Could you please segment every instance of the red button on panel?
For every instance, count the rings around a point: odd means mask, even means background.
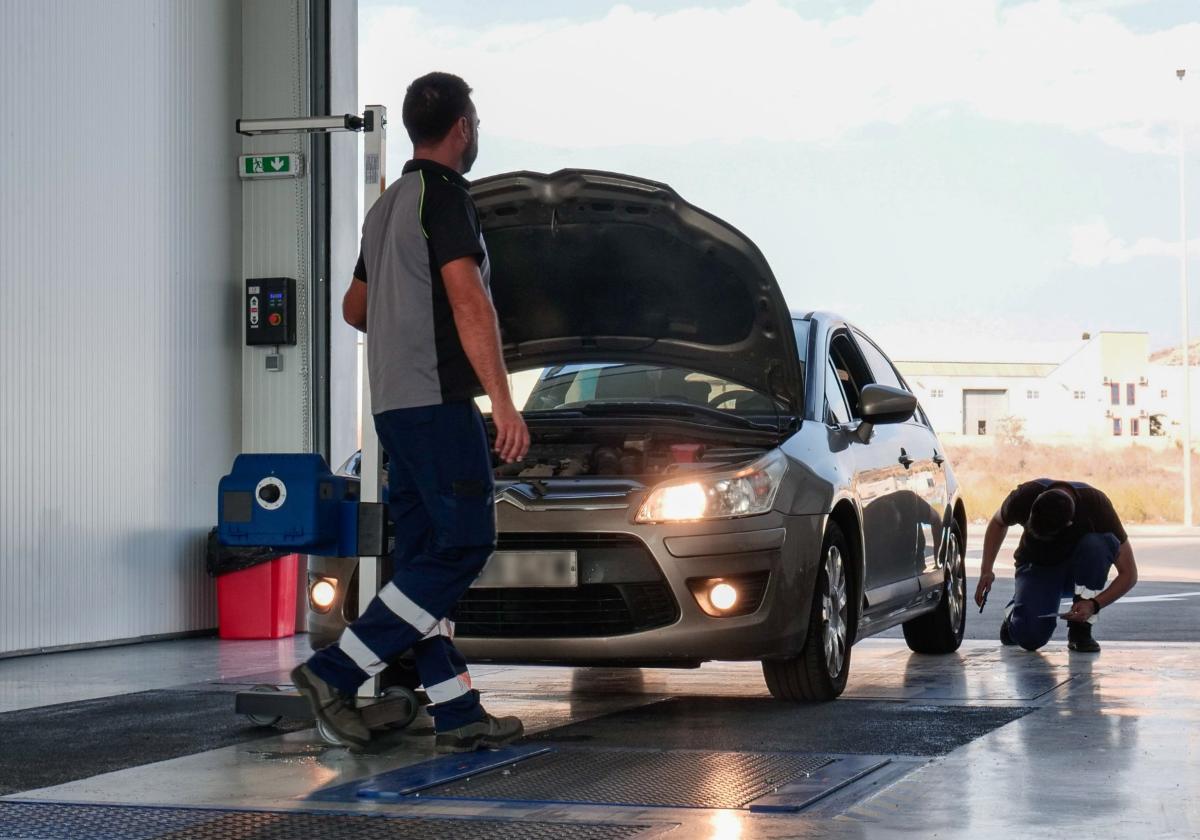
[[[278,326],[281,322],[281,316],[277,313],[271,313],[268,318],[269,324],[273,326]]]

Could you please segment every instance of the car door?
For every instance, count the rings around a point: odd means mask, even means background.
[[[905,470],[898,482],[908,496],[914,513],[914,549],[909,574],[915,578],[938,571],[937,559],[942,539],[943,513],[945,509],[947,486],[942,466],[944,461],[937,441],[922,411],[918,408],[911,420],[895,427],[898,433],[901,450],[898,458]],[[871,370],[876,383],[912,392],[885,353],[871,339],[855,329],[855,338]]]
[[[854,458],[855,474],[853,484],[862,508],[865,566],[864,590],[869,605],[895,600],[916,589],[902,585],[913,580],[913,559],[916,548],[916,508],[905,486],[907,474],[899,459],[906,440],[903,424],[876,426],[869,443],[855,442],[850,448]],[[830,338],[829,359],[832,366],[832,377],[839,384],[852,420],[860,422],[859,396],[863,387],[874,382],[870,368],[847,330],[840,330]]]

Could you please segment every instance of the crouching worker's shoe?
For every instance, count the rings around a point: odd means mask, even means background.
[[[481,749],[495,749],[513,742],[522,737],[524,730],[522,722],[513,716],[498,718],[486,713],[484,718],[458,728],[437,733],[435,740],[436,751],[440,753],[456,753],[469,752]]]
[[[352,698],[346,697],[314,673],[305,663],[291,671],[291,680],[308,701],[315,717],[322,723],[345,745],[352,748],[362,748],[368,745],[371,739],[370,731],[363,721],[359,712],[354,706]]]
[[[1068,622],[1068,646],[1071,651],[1091,653],[1099,653],[1102,647],[1092,636],[1091,624],[1087,622]]]

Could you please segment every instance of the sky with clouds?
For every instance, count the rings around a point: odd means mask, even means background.
[[[879,337],[895,358],[1047,357],[1085,330],[1148,330],[1156,347],[1179,340],[1179,127],[1184,123],[1192,280],[1200,281],[1200,4],[1195,0],[776,0],[616,3],[604,0],[502,2],[360,0],[360,91],[363,102],[381,102],[395,111],[388,168],[394,178],[410,150],[397,116],[410,79],[435,68],[456,72],[472,85],[482,121],[481,153],[471,178],[517,169],[601,168],[666,181],[687,199],[739,227],[763,249],[793,309],[834,308]],[[1191,318],[1193,337],[1200,335],[1200,317]],[[1192,67],[1182,83],[1174,70]]]

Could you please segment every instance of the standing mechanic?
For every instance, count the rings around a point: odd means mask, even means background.
[[[1020,484],[1006,499],[986,528],[980,578],[974,600],[982,608],[994,580],[993,565],[1009,527],[1020,524],[1025,528],[1016,552],[1015,592],[1000,629],[1000,641],[1007,646],[1017,644],[1033,652],[1047,643],[1055,631],[1061,597],[1073,595],[1073,606],[1067,614],[1069,649],[1081,652],[1100,652],[1100,647],[1091,634],[1098,613],[1127,593],[1137,583],[1137,568],[1128,537],[1107,495],[1084,483],[1039,479]],[[1104,588],[1112,565],[1118,570],[1112,584]]]
[[[529,433],[510,393],[489,283],[490,267],[478,217],[464,177],[477,157],[479,120],[466,82],[450,73],[429,73],[410,84],[403,103],[402,120],[413,143],[413,158],[366,215],[359,262],[342,306],[346,322],[369,333],[368,366],[375,428],[389,459],[389,511],[395,529],[394,575],[336,643],[319,651],[291,674],[317,716],[347,745],[362,747],[371,737],[351,699],[358,686],[412,648],[423,685],[432,702],[438,752],[460,752],[508,744],[523,735],[523,724],[515,717],[497,718],[485,712],[466,672],[465,660],[442,631],[445,617],[480,572],[493,551],[496,539],[492,464],[485,425],[472,398],[482,389],[491,398],[496,451],[508,463],[525,456]]]

